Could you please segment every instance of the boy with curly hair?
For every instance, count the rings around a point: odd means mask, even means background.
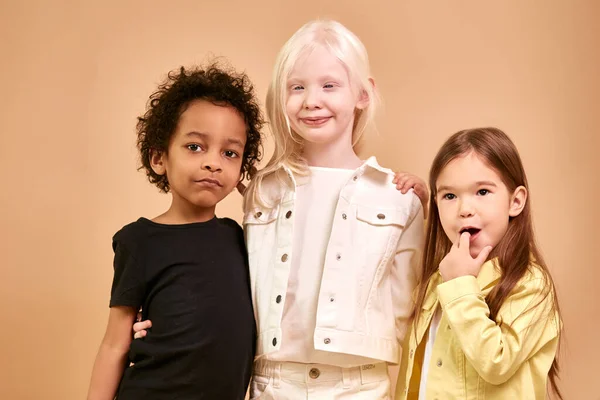
[[[243,399],[248,385],[255,349],[255,325],[250,292],[246,249],[242,229],[234,220],[215,217],[215,205],[234,190],[244,177],[249,175],[260,157],[262,118],[252,85],[246,75],[227,71],[214,64],[206,68],[181,69],[170,73],[167,79],[150,98],[146,113],[138,118],[137,133],[142,166],[149,180],[163,192],[172,194],[172,203],[167,211],[153,219],[141,218],[123,227],[113,236],[114,268],[108,323],[94,366],[88,396],[88,400],[171,399]],[[141,306],[143,319],[152,319],[153,327],[143,339],[132,341],[131,327]]]

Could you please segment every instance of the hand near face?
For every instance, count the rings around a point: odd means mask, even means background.
[[[476,277],[478,276],[481,267],[486,260],[492,249],[491,245],[483,248],[476,258],[473,258],[470,253],[470,234],[464,231],[453,245],[450,251],[440,263],[439,268],[442,277],[445,282],[462,276],[466,276],[470,275]]]

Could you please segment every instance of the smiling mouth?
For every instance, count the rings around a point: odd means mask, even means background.
[[[319,125],[323,124],[328,121],[331,117],[319,117],[317,118],[302,118],[300,119],[304,124],[309,125]]]

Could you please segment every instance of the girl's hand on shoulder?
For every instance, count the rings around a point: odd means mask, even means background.
[[[398,171],[400,172],[396,172],[395,177],[392,182],[396,185],[397,190],[400,190],[404,195],[409,189],[413,188],[414,192],[419,198],[421,202],[423,209],[424,213],[424,217],[427,218],[428,211],[428,207],[429,193],[427,186],[424,180],[412,174],[406,172],[402,172]]]
[[[470,255],[470,235],[467,231],[460,235],[458,240],[454,243],[450,251],[440,263],[439,268],[441,274],[444,282],[460,277],[469,275],[477,277],[482,266],[492,250],[492,246],[486,246],[475,259]]]

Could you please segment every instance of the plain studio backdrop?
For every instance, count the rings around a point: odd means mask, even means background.
[[[118,1],[88,2],[3,0],[0,4],[0,162],[3,186],[0,202],[1,251],[0,308],[0,398],[9,400],[34,399],[78,400],[85,397],[95,354],[105,329],[112,272],[111,235],[124,225],[142,216],[153,217],[163,212],[170,202],[137,171],[134,127],[149,95],[170,69],[204,61],[210,56],[226,56],[235,67],[246,71],[254,82],[263,103],[276,54],[287,38],[306,21],[318,17],[334,17],[359,35],[369,50],[373,72],[385,104],[378,118],[379,134],[369,136],[363,155],[375,154],[382,164],[395,170],[407,170],[426,179],[432,158],[444,139],[459,129],[494,125],[506,131],[519,147],[530,181],[537,237],[556,280],[565,323],[561,383],[566,399],[600,399],[598,321],[600,310],[599,269],[594,255],[600,245],[598,230],[600,95],[600,3],[593,0],[553,1],[345,1],[306,0],[300,3],[276,0],[238,1]],[[218,207],[218,214],[241,221],[241,195],[233,193]],[[271,153],[272,141],[266,140],[265,161]]]

